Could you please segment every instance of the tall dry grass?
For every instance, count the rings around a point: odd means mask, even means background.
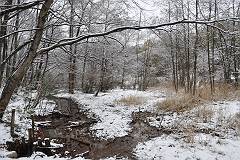
[[[145,98],[140,96],[129,95],[131,96],[124,97],[118,100],[115,100],[115,103],[119,105],[130,106],[136,106],[144,104],[145,100]]]
[[[215,88],[213,93],[211,93],[211,87],[209,85],[205,85],[201,87],[197,90],[197,96],[202,99],[205,100],[223,100],[227,100],[234,99],[238,98],[240,92],[239,91],[235,86],[229,84],[223,83],[219,83],[215,85]]]
[[[170,96],[166,99],[163,101],[157,102],[156,105],[159,111],[176,112],[183,112],[187,110],[189,110],[195,107],[211,101],[227,100],[240,99],[240,90],[234,86],[233,86],[229,84],[221,83],[220,83],[215,85],[215,92],[213,93],[211,92],[211,88],[209,85],[205,85],[198,88],[196,93],[194,97],[193,95],[184,92],[184,89],[179,90],[179,92]]]
[[[159,102],[156,103],[156,107],[157,106],[159,110],[163,110],[167,112],[183,112],[191,109],[200,103],[199,99],[198,99],[195,97],[188,94],[184,95],[181,95],[168,98],[166,100]]]

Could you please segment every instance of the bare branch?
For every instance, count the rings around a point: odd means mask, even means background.
[[[1,37],[0,36],[0,40],[10,36],[17,33],[22,32],[26,32],[30,31],[39,30],[39,28],[35,28],[31,29],[27,29],[15,31],[5,35]]]
[[[24,47],[29,44],[32,40],[28,40],[30,41],[27,41],[21,45],[16,48],[4,61],[0,64],[0,68],[2,68],[8,61],[9,60],[19,51]]]
[[[78,37],[69,38],[63,39],[48,47],[38,50],[38,54],[39,54],[46,51],[52,50],[59,47],[76,43],[85,39],[90,38],[99,37],[109,35],[113,33],[121,32],[125,30],[134,30],[153,29],[158,29],[162,27],[168,26],[179,25],[177,24],[187,23],[198,24],[209,25],[212,27],[216,28],[221,31],[226,33],[227,32],[223,30],[217,27],[218,26],[210,25],[217,22],[224,21],[228,21],[239,20],[239,18],[227,18],[229,19],[224,19],[208,21],[201,21],[185,20],[177,21],[169,23],[165,23],[157,25],[143,26],[129,26],[119,27],[106,32],[101,33],[97,33],[93,34],[82,35]]]
[[[27,3],[24,3],[20,5],[14,6],[10,8],[3,10],[0,12],[0,16],[2,16],[9,13],[19,10],[25,10],[37,5],[44,1],[45,0],[40,0],[36,1]]]

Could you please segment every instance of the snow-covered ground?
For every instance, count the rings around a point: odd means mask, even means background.
[[[164,159],[168,160],[175,159],[227,159],[236,160],[240,159],[240,141],[239,137],[240,129],[240,101],[221,101],[207,104],[195,108],[189,111],[179,114],[176,113],[170,114],[163,113],[163,121],[155,120],[160,117],[149,117],[149,122],[152,126],[178,129],[181,133],[166,135],[152,139],[146,142],[138,144],[134,150],[134,152],[138,159]],[[92,127],[92,130],[96,130],[96,137],[107,139],[127,135],[130,130],[129,122],[131,122],[131,112],[146,111],[156,112],[155,103],[165,99],[164,93],[157,91],[144,91],[146,92],[129,90],[124,91],[122,90],[114,90],[108,93],[101,93],[98,98],[90,94],[88,95],[80,93],[77,93],[73,95],[65,94],[59,94],[58,97],[70,97],[72,98],[84,106],[99,117],[101,121]],[[114,102],[122,98],[132,96],[144,97],[145,103],[139,106],[122,106]],[[201,133],[192,133],[188,130],[190,126],[200,130],[203,129],[211,129],[209,134]],[[214,136],[214,134],[218,134],[220,136]]]
[[[56,96],[61,97],[70,97],[86,108],[84,109],[89,109],[91,113],[97,115],[100,120],[96,125],[92,126],[91,130],[96,133],[96,137],[103,139],[112,139],[116,137],[122,137],[128,134],[131,129],[129,123],[132,121],[131,116],[132,112],[145,111],[155,111],[156,108],[154,106],[156,102],[163,100],[165,96],[163,92],[157,91],[147,91],[125,90],[113,90],[107,93],[100,93],[98,97],[95,98],[93,94],[84,94],[80,92],[76,92],[76,93],[71,95],[63,93]],[[143,99],[143,104],[138,105],[134,106],[125,106],[116,102],[119,100],[130,96],[139,97]]]
[[[127,90],[117,90],[113,90],[106,93],[101,93],[96,97],[92,94],[84,94],[80,92],[73,94],[60,93],[55,96],[62,97],[69,97],[82,105],[83,109],[87,109],[90,116],[95,116],[100,120],[90,128],[97,138],[108,140],[128,135],[131,130],[130,122],[132,121],[131,116],[132,112],[148,111],[160,114],[157,116],[147,118],[150,125],[161,128],[176,129],[170,134],[164,134],[159,137],[153,138],[145,142],[139,143],[133,151],[137,158],[141,160],[149,159],[178,160],[185,159],[208,160],[206,159],[233,160],[240,160],[240,141],[239,137],[240,133],[240,101],[223,101],[215,102],[199,106],[193,109],[179,114],[175,113],[165,113],[157,112],[155,104],[165,99],[165,95],[163,92],[156,90],[143,91]],[[19,126],[24,128],[31,124],[27,118],[31,113],[40,114],[46,114],[52,112],[55,106],[54,102],[43,99],[36,109],[30,110],[31,112],[24,110],[27,106],[26,100],[22,98],[26,95],[18,94],[13,98],[4,115],[4,120],[9,121],[11,108],[15,108],[17,113],[16,119]],[[128,106],[118,102],[123,98],[130,97],[128,96],[142,97],[143,103],[134,106]],[[11,138],[9,132],[9,128],[0,122],[1,137],[0,135],[0,144],[3,144]],[[4,157],[8,153],[4,150],[0,149],[0,159]],[[42,156],[36,156],[40,153],[36,153],[27,159],[36,159]],[[209,133],[201,132],[194,132],[194,129],[199,130],[204,129],[210,132]],[[108,157],[109,160],[118,159],[115,157]],[[42,159],[53,159],[54,157],[45,157]],[[163,121],[158,121],[160,117]],[[55,157],[57,160],[61,158]],[[84,159],[79,157],[78,159]],[[30,97],[35,95],[30,95]]]
[[[179,160],[184,159],[209,160],[213,159],[222,160],[239,160],[240,158],[240,111],[240,101],[220,101],[217,102],[206,104],[195,108],[189,111],[184,112],[180,114],[175,113],[170,115],[165,115],[162,121],[157,121],[155,117],[150,117],[150,125],[158,127],[162,127],[170,129],[174,129],[178,132],[169,135],[165,135],[165,134],[160,137],[154,138],[148,141],[143,143],[139,143],[134,150],[135,154],[140,160],[149,159]],[[210,133],[197,133],[196,129],[200,132],[204,130]]]
[[[12,109],[15,109],[15,117],[16,131],[23,136],[27,137],[26,133],[27,134],[26,130],[31,127],[31,121],[30,117],[32,114],[39,115],[46,115],[52,112],[56,105],[54,101],[43,99],[40,100],[38,105],[34,108],[30,107],[32,106],[37,95],[37,93],[35,92],[27,92],[19,91],[18,93],[13,96],[8,106],[5,111],[4,115],[3,116],[3,121],[8,122],[12,121],[11,120],[11,115]]]

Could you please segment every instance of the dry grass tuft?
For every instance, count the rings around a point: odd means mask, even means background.
[[[115,100],[115,103],[119,105],[130,106],[135,106],[144,104],[145,100],[145,99],[144,97],[136,96],[131,95],[131,96],[124,97],[118,100]]]
[[[200,103],[199,99],[196,98],[196,97],[189,95],[181,95],[183,96],[178,96],[169,98],[161,102],[157,102],[156,107],[157,105],[158,110],[160,110],[168,112],[183,112],[187,110],[189,110],[193,108]]]
[[[187,143],[193,144],[195,141],[195,137],[196,135],[194,127],[189,127],[185,129],[184,128],[183,132],[185,136],[184,137],[183,141]]]
[[[214,111],[211,107],[205,106],[201,106],[199,107],[198,107],[194,113],[196,118],[197,118],[203,122],[204,123],[210,122],[212,119],[214,115]]]
[[[159,84],[159,85],[153,87],[149,87],[148,90],[152,90],[150,91],[155,90],[163,91],[167,93],[171,93],[175,92],[175,89],[172,83],[173,82],[162,82],[160,83]]]

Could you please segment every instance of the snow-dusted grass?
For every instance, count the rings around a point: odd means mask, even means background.
[[[240,126],[239,127],[240,117],[240,102],[238,101],[217,101],[219,102],[210,103],[198,106],[189,110],[182,112],[179,114],[178,112],[170,113],[163,111],[159,112],[165,116],[160,116],[161,119],[162,117],[162,121],[158,121],[157,118],[160,118],[158,117],[151,117],[150,125],[158,127],[170,128],[174,128],[178,130],[179,131],[183,131],[188,128],[194,126],[195,131],[196,130],[205,129],[209,129],[214,131],[222,136],[228,135],[230,133],[235,135],[239,134],[239,130]]]
[[[125,90],[113,90],[106,93],[100,93],[98,97],[96,97],[92,94],[84,94],[80,92],[76,92],[76,93],[71,95],[69,94],[58,94],[57,97],[71,97],[80,104],[84,106],[85,109],[89,109],[91,113],[97,116],[101,120],[97,124],[92,126],[91,130],[95,133],[96,137],[103,139],[112,139],[116,137],[122,137],[128,134],[129,131],[131,131],[129,124],[132,121],[131,116],[132,112],[138,112],[139,110],[144,111],[155,111],[154,104],[158,101],[164,100],[164,94],[159,91],[147,91]],[[142,97],[144,100],[140,103],[133,106],[129,106],[124,103],[115,103],[121,100],[132,96],[133,97]]]
[[[214,103],[206,104],[204,105],[194,109],[189,113],[194,115],[194,121],[197,127],[202,128],[209,128],[213,130],[223,136],[233,132],[236,132],[233,134],[239,134],[238,128],[239,124],[234,124],[235,122],[239,123],[240,117],[240,116],[238,116],[240,112],[240,102],[238,101],[219,101]]]
[[[131,96],[121,98],[121,99],[115,101],[115,102],[117,105],[132,106],[138,106],[144,104],[145,100],[146,101],[144,97],[140,97],[131,95]]]
[[[239,160],[240,145],[240,141],[237,139],[223,139],[204,134],[197,134],[194,138],[194,143],[187,143],[177,137],[170,135],[164,135],[160,137],[154,138],[148,141],[143,143],[139,143],[134,150],[138,160],[143,160],[153,159],[174,160],[194,159],[197,160],[210,160],[214,159],[223,160]]]
[[[181,159],[209,159],[237,160],[240,158],[239,154],[240,150],[240,141],[239,137],[240,133],[240,101],[217,101],[198,106],[189,110],[180,113],[179,115],[177,112],[170,114],[165,113],[163,117],[162,121],[157,121],[157,117],[150,117],[150,125],[158,127],[162,127],[172,129],[173,133],[169,135],[163,135],[162,137],[158,137],[144,143],[139,143],[135,150],[138,159],[164,159],[168,160]],[[205,133],[199,133],[197,132],[202,130],[207,132]]]

